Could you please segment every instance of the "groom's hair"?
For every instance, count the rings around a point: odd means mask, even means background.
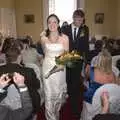
[[[74,11],[73,14],[73,18],[79,17],[84,18],[83,23],[84,25],[85,23],[85,14],[83,10],[79,9],[78,9]]]
[[[73,14],[73,18],[79,16],[83,18],[84,16],[85,18],[85,16],[84,12],[80,9],[76,9],[78,10],[75,10]]]

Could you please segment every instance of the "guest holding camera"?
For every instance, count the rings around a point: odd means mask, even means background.
[[[8,47],[4,47],[6,48],[5,50],[6,62],[8,62],[4,65],[0,66],[0,77],[3,74],[10,73],[7,75],[11,78],[13,75],[14,77],[14,72],[16,72],[24,76],[25,80],[25,84],[28,88],[29,93],[32,100],[33,110],[33,116],[38,112],[39,112],[41,107],[40,106],[40,96],[38,92],[38,91],[40,87],[40,83],[39,79],[37,79],[36,75],[33,69],[25,67],[20,64],[22,60],[21,53],[22,50],[20,44],[18,40],[14,39],[13,38],[12,42],[10,38],[10,43]],[[17,95],[16,96],[14,100],[17,102],[14,106],[14,103],[13,98],[11,102],[9,99],[3,101],[7,101],[4,103],[9,103],[10,106],[11,104],[11,108],[15,110],[16,109],[20,108],[22,106],[20,101],[20,95],[19,95],[15,85],[14,80],[12,80],[8,83],[11,84],[8,88],[7,88],[10,94],[6,94],[8,95],[7,96],[9,95],[11,98],[13,95]]]
[[[8,75],[9,74],[2,74],[0,77],[0,120],[27,120],[31,114],[32,112],[32,104],[31,99],[28,93],[28,89],[25,84],[25,82],[24,84],[25,78],[20,74],[15,72],[13,76],[13,79],[14,83],[17,87],[20,95],[21,103],[21,107],[17,109],[15,109],[13,110],[10,106],[5,104],[1,104],[4,100],[6,97],[8,91],[6,89],[9,85],[9,83],[11,80]],[[16,104],[15,100],[14,103],[15,104]]]

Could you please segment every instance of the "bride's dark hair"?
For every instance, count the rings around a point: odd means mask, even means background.
[[[47,24],[48,22],[48,21],[51,17],[55,17],[58,23],[59,24],[60,22],[60,21],[57,15],[53,14],[49,15],[47,19]],[[46,29],[46,36],[48,37],[50,34],[50,30],[48,29]],[[60,25],[59,27],[58,25],[58,32],[60,36],[62,32],[61,31]]]

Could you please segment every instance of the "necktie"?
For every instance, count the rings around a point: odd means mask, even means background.
[[[76,28],[74,28],[74,41],[76,41]]]

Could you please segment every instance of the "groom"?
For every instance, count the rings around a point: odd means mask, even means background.
[[[75,10],[73,14],[73,22],[69,25],[65,27],[62,27],[62,32],[68,36],[69,38],[69,49],[70,51],[74,50],[80,53],[81,57],[82,55],[84,59],[84,63],[86,66],[87,61],[87,57],[89,46],[88,48],[89,31],[88,27],[85,24],[85,16],[83,11],[79,9],[77,10]],[[83,80],[81,76],[81,71],[83,67],[83,63],[80,63],[75,66],[77,67],[71,68],[72,69],[67,68],[66,79],[67,81],[68,93],[70,100],[71,107],[72,109],[73,117],[75,120],[79,120],[80,118],[81,113],[82,109],[83,97]]]

